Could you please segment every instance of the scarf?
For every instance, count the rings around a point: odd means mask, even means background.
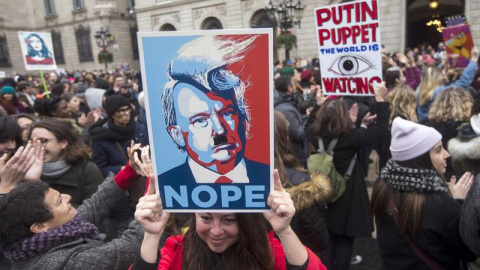
[[[59,159],[58,161],[50,163],[47,163],[43,165],[42,174],[42,176],[51,177],[56,177],[62,175],[69,170],[72,166],[66,163],[64,159]]]
[[[115,125],[113,119],[109,118],[101,120],[96,124],[89,129],[89,132],[92,136],[92,140],[99,141],[119,141],[130,140],[134,138],[136,124],[133,116],[131,119],[127,126],[123,127]]]
[[[400,191],[415,193],[430,192],[447,192],[447,188],[443,180],[438,175],[436,171],[431,169],[427,169],[409,168],[400,166],[391,158],[381,172],[381,178],[385,180],[388,185],[393,188]]]
[[[36,234],[4,250],[4,256],[10,260],[25,260],[46,252],[55,247],[83,238],[98,240],[100,240],[99,233],[97,227],[94,225],[81,219],[80,215],[77,215],[74,219],[62,225],[42,233]]]

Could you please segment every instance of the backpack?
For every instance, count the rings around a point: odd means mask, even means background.
[[[308,169],[311,174],[316,174],[320,173],[325,175],[330,179],[332,190],[332,195],[329,200],[330,203],[334,203],[336,201],[341,197],[344,192],[349,178],[352,172],[357,158],[357,154],[354,155],[344,176],[343,176],[337,171],[333,162],[333,157],[334,153],[333,150],[339,139],[336,137],[331,141],[326,151],[321,137],[319,137],[318,142],[319,147],[317,153],[311,155],[308,159]]]

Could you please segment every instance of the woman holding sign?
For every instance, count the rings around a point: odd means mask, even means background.
[[[242,213],[197,213],[192,216],[187,234],[169,237],[164,247],[158,252],[159,243],[170,214],[163,212],[162,203],[157,193],[155,195],[154,176],[150,176],[150,185],[146,195],[139,200],[135,216],[145,230],[144,239],[140,251],[131,269],[248,269],[326,269],[317,256],[302,244],[290,226],[290,222],[295,212],[295,209],[289,195],[282,187],[278,172],[274,171],[274,182],[275,190],[270,193],[267,203],[271,207],[272,211],[263,214],[280,240],[274,237],[273,232],[268,233],[263,219],[260,214]]]

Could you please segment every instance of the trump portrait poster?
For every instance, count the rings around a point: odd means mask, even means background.
[[[138,33],[142,73],[154,173],[157,177],[157,190],[160,194],[164,209],[171,212],[195,212],[199,211],[222,212],[260,212],[268,210],[267,197],[273,187],[273,113],[272,34],[271,29],[250,29],[246,30],[230,30]]]
[[[364,1],[357,1],[343,4],[324,6],[315,9],[315,15],[318,49],[322,79],[322,85],[325,95],[338,95],[373,96],[374,92],[371,84],[382,82],[382,64],[378,4],[376,0],[368,0]]]
[[[51,33],[47,32],[18,32],[23,58],[26,70],[54,70],[57,68],[54,56],[52,39],[51,37]]]

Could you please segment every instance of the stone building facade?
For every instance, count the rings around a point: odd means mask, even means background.
[[[273,23],[264,8],[270,0],[115,0],[0,0],[3,11],[0,17],[0,71],[5,70],[7,74],[24,72],[17,31],[45,31],[60,34],[64,63],[57,66],[68,70],[77,69],[103,69],[103,64],[98,63],[97,56],[99,49],[95,42],[94,34],[102,27],[107,27],[115,37],[115,45],[110,48],[116,61],[110,65],[115,67],[124,62],[128,62],[135,68],[139,67],[136,45],[135,31],[164,31],[210,29],[231,29],[261,27],[273,27]],[[405,48],[428,42],[433,45],[441,41],[441,36],[434,28],[425,26],[425,22],[435,16],[446,16],[464,14],[471,25],[471,29],[475,44],[480,45],[480,0],[438,0],[439,5],[436,10],[429,9],[429,0],[378,0],[380,12],[381,40],[388,51],[401,51]],[[302,0],[305,8],[300,28],[295,27],[291,30],[297,37],[297,48],[290,52],[290,57],[317,57],[317,52],[314,13],[316,7],[344,2],[349,0]],[[92,59],[86,61],[81,57],[78,42],[78,33],[83,34],[90,38],[83,43],[90,43]],[[281,49],[274,49],[275,59],[283,60],[285,52]],[[46,14],[46,3],[51,3],[54,11],[53,17]],[[84,6],[80,9],[74,9],[77,2]],[[3,58],[8,58],[9,63],[4,63]],[[274,33],[279,34],[276,26]]]
[[[114,37],[115,42],[108,50],[113,53],[114,62],[108,65],[113,67],[118,66],[123,62],[132,63],[138,62],[137,50],[132,42],[132,36],[136,38],[136,17],[130,13],[131,7],[128,0],[0,0],[0,5],[2,12],[0,16],[0,71],[5,71],[7,76],[12,76],[16,73],[26,73],[23,61],[23,57],[17,32],[22,31],[51,32],[56,60],[58,68],[63,68],[67,70],[83,69],[90,70],[97,70],[104,69],[104,64],[98,62],[98,54],[101,49],[97,45],[94,35],[103,27],[108,29]]]
[[[204,1],[186,0],[137,0],[136,13],[139,31],[185,30],[208,29],[213,20],[219,21],[221,28],[247,28],[272,25],[265,13],[265,7],[270,0],[208,0]],[[432,28],[422,27],[418,28],[418,24],[424,26],[426,20],[435,15],[446,16],[464,14],[470,23],[475,43],[480,45],[480,0],[439,0],[439,7],[433,11],[429,7],[429,0],[378,0],[380,13],[381,39],[388,51],[400,51],[409,46],[417,45],[424,41],[417,37],[425,34],[421,32],[437,31]],[[290,57],[314,57],[318,55],[315,28],[314,11],[316,7],[350,1],[340,0],[303,0],[302,3],[305,7],[301,24],[301,28],[295,27],[291,30],[297,37],[297,49],[290,53]],[[430,43],[441,38],[440,33],[434,33],[434,37],[430,39]],[[278,50],[278,59],[282,60],[284,50]],[[413,32],[420,32],[417,36]]]

